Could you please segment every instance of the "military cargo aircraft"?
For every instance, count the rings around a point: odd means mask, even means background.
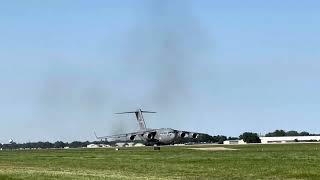
[[[144,142],[145,145],[168,145],[173,144],[178,141],[185,138],[194,139],[196,139],[200,133],[186,131],[176,130],[171,128],[167,128],[151,129],[147,128],[146,125],[145,121],[143,117],[143,113],[155,113],[157,112],[148,111],[144,111],[140,109],[138,109],[138,110],[130,112],[126,112],[116,113],[117,114],[126,114],[130,113],[135,114],[137,120],[140,128],[140,130],[136,132],[132,132],[130,133],[113,135],[109,136],[105,136],[99,137],[95,134],[96,138],[102,141],[113,142],[131,142],[139,140]]]

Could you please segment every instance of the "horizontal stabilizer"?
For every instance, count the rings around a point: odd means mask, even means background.
[[[126,112],[114,113],[117,114],[124,114],[133,113],[137,113],[134,111],[132,112]]]
[[[124,112],[114,113],[116,114],[124,114],[135,113],[139,113],[139,110],[135,111],[128,112]],[[155,113],[157,112],[149,111],[140,111],[143,113]]]
[[[157,112],[147,111],[140,111],[143,113],[155,113]]]
[[[124,112],[116,113],[114,114],[126,114],[131,113],[135,114],[137,120],[139,124],[140,129],[146,129],[146,125],[143,117],[143,113],[155,113],[157,112],[149,111],[144,111],[140,109],[139,109],[135,111]]]

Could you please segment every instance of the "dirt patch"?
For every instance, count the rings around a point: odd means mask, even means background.
[[[239,150],[237,149],[228,148],[222,147],[203,147],[201,148],[188,148],[190,149],[197,150],[212,151],[227,151],[231,150],[231,151],[235,150]]]

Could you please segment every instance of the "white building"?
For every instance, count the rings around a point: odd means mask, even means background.
[[[91,144],[87,145],[87,148],[99,148],[99,145],[95,144]]]
[[[138,147],[140,147],[145,146],[145,145],[141,143],[138,143],[133,146]]]
[[[227,140],[222,143],[224,144],[245,144],[247,143],[242,140],[242,139],[240,140]]]
[[[281,137],[260,137],[261,141],[261,143],[265,144],[272,143],[282,143],[299,142],[305,142],[316,141],[320,141],[320,136],[285,136]]]

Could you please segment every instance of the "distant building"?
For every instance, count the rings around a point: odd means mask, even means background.
[[[261,141],[261,144],[280,143],[286,143],[303,142],[320,142],[320,136],[283,136],[281,137],[259,137]],[[248,144],[242,140],[227,140],[222,143],[224,144]]]
[[[140,147],[145,146],[145,145],[141,143],[138,143],[133,146],[138,147]]]
[[[99,147],[104,147],[102,148],[109,147],[111,146],[107,144],[99,144]]]
[[[120,147],[125,147],[126,143],[119,142],[115,144],[117,145],[115,146]]]
[[[124,146],[129,147],[133,147],[134,145],[135,144],[131,142],[129,143],[128,143]]]
[[[284,136],[282,137],[260,137],[261,141],[261,143],[265,144],[274,143],[283,143],[300,142],[305,142],[320,141],[320,136]]]
[[[87,148],[99,148],[99,145],[95,144],[91,144],[87,145]]]
[[[224,144],[245,144],[247,143],[242,140],[242,139],[240,140],[227,140],[222,143]]]

